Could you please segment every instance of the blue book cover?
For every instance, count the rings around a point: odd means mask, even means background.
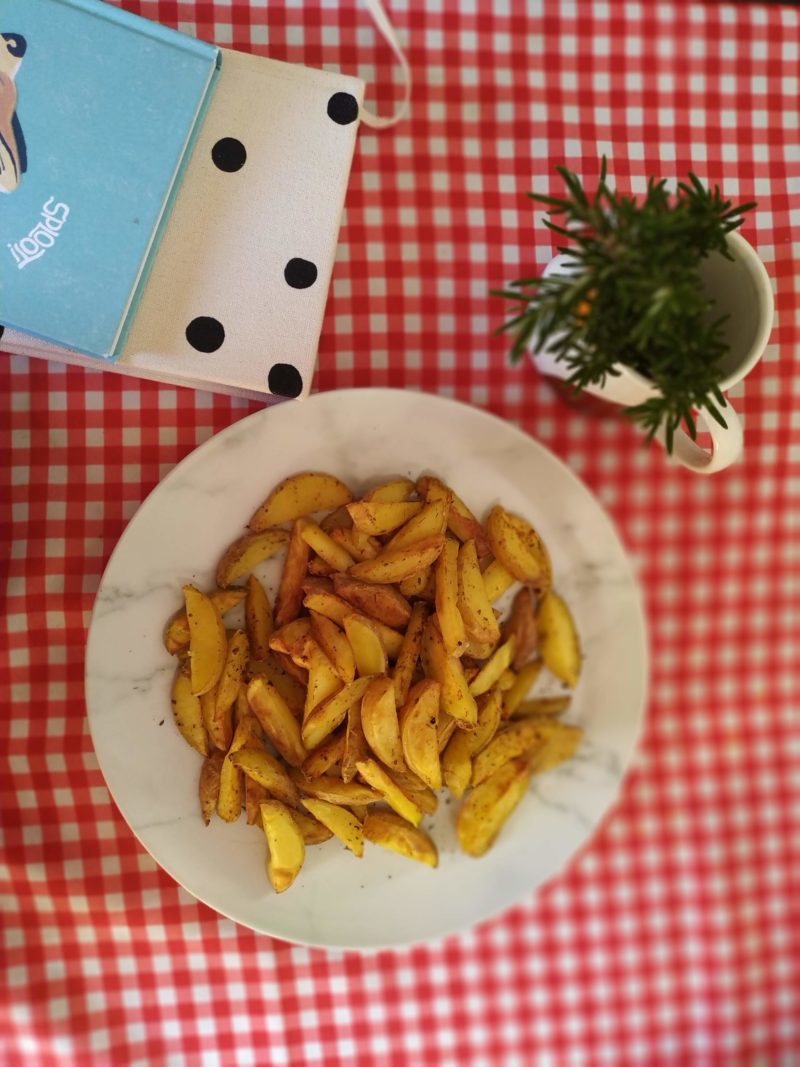
[[[220,50],[98,0],[2,0],[0,7],[0,323],[85,353],[113,359],[120,354],[155,249],[214,85]]]

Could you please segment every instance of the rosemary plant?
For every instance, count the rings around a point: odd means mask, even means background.
[[[707,189],[693,173],[671,195],[664,180],[650,179],[644,199],[619,194],[606,184],[607,168],[603,158],[597,190],[589,196],[577,176],[565,167],[557,167],[567,189],[563,199],[530,192],[528,197],[548,207],[550,216],[562,216],[561,225],[549,218],[544,224],[571,244],[557,249],[571,258],[564,274],[520,279],[494,294],[515,301],[514,316],[499,329],[514,332],[511,362],[519,361],[533,338],[567,365],[570,383],[579,390],[591,384],[603,384],[607,375],[617,375],[616,364],[628,365],[652,381],[661,394],[625,411],[645,432],[649,440],[663,425],[667,447],[671,452],[674,432],[683,421],[693,439],[697,433],[691,409],[703,406],[723,427],[725,400],[718,385],[723,375],[719,362],[726,350],[722,319],[714,316],[712,303],[702,289],[700,262],[713,251],[731,258],[725,237],[742,224],[744,213],[756,206],[752,202],[735,207],[722,197],[719,188]]]

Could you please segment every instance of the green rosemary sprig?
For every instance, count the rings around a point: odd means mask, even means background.
[[[567,274],[520,279],[493,294],[514,301],[513,317],[498,329],[513,332],[512,363],[520,360],[535,335],[538,347],[546,347],[569,368],[569,381],[579,390],[591,384],[602,384],[618,363],[627,365],[650,379],[662,394],[625,412],[645,430],[648,440],[663,426],[670,452],[675,431],[683,422],[693,438],[696,432],[691,410],[703,406],[723,427],[725,400],[718,386],[723,374],[719,361],[726,351],[722,318],[716,317],[701,284],[700,263],[710,252],[718,252],[730,258],[726,236],[742,224],[744,213],[757,206],[752,202],[735,207],[723,198],[718,187],[706,188],[693,173],[671,195],[664,180],[650,179],[644,199],[619,194],[607,186],[607,165],[604,157],[596,191],[589,196],[577,176],[564,166],[557,168],[567,188],[563,198],[529,192],[528,197],[549,207],[548,228],[570,243],[557,249],[571,258]]]

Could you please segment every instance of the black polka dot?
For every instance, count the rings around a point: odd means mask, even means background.
[[[348,125],[358,118],[358,104],[356,99],[352,94],[344,92],[337,92],[330,97],[327,107],[327,113],[330,119],[341,125]]]
[[[290,364],[282,363],[276,363],[270,370],[268,376],[268,387],[272,393],[291,398],[299,396],[302,391],[303,385],[302,378],[297,368]]]
[[[5,331],[5,327],[1,324],[0,325],[0,338],[1,340],[3,336]]]
[[[247,154],[245,147],[237,138],[225,137],[216,142],[212,149],[212,160],[219,169],[225,172],[232,173],[241,169],[246,162]]]
[[[317,278],[318,273],[315,264],[307,260],[300,258],[293,258],[287,264],[284,271],[284,277],[289,286],[296,289],[304,289],[313,285]]]
[[[220,349],[225,339],[225,330],[221,323],[213,317],[202,316],[196,318],[190,322],[186,329],[186,338],[192,347],[201,352],[210,353]]]

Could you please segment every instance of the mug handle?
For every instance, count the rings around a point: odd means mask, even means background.
[[[704,408],[697,409],[697,420],[710,434],[713,447],[711,452],[701,447],[680,429],[674,433],[672,460],[700,474],[711,474],[727,468],[739,458],[743,449],[743,431],[740,419],[728,399],[724,411],[727,428],[722,427]],[[664,431],[658,431],[657,437],[664,445]]]

